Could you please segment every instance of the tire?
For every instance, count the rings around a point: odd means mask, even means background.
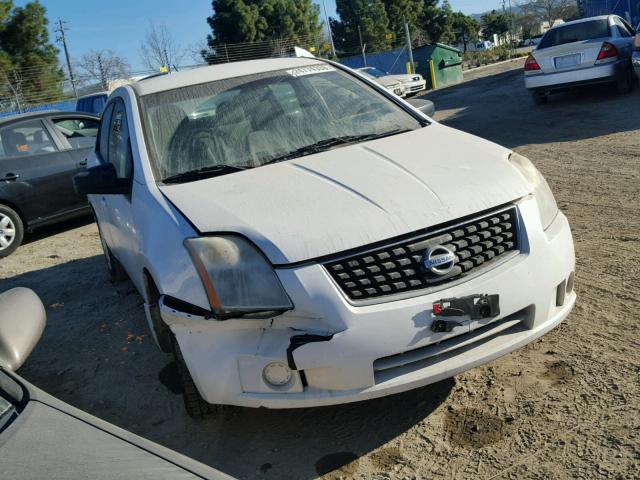
[[[181,384],[183,391],[183,399],[186,411],[191,418],[198,419],[202,419],[217,412],[216,406],[208,403],[202,397],[197,389],[182,355],[179,345],[174,336],[173,339],[173,352],[175,361],[177,365]]]
[[[534,91],[533,93],[532,91],[532,98],[535,105],[544,105],[548,103],[548,95],[543,92],[538,91]]]
[[[21,244],[24,237],[24,225],[19,215],[11,208],[5,205],[0,204],[0,258],[6,257],[13,253]]]
[[[102,233],[99,223],[96,222],[98,226],[100,240],[102,246],[106,264],[110,279],[112,283],[117,283],[125,280],[129,277],[119,261],[115,257],[107,245]]]
[[[622,76],[617,80],[616,84],[616,88],[617,92],[621,95],[627,94],[631,92],[633,85],[633,76],[631,68],[627,68]]]

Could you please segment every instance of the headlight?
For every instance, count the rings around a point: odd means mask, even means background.
[[[242,316],[264,317],[290,310],[293,306],[274,271],[272,266],[263,255],[249,241],[239,236],[227,235],[186,239],[184,244],[190,254],[205,289],[212,310],[218,318],[236,318]]]
[[[525,157],[513,152],[509,158],[510,162],[517,168],[531,186],[538,206],[541,222],[544,230],[546,230],[558,213],[558,208],[553,194],[548,184],[544,178],[534,165]]]

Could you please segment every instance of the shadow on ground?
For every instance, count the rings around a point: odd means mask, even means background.
[[[250,409],[225,407],[216,417],[197,422],[185,415],[181,397],[171,380],[171,357],[161,353],[149,337],[140,297],[129,281],[113,285],[108,281],[101,256],[93,256],[26,273],[2,281],[1,291],[18,285],[33,288],[41,297],[47,308],[48,322],[42,339],[25,365],[19,373],[35,385],[59,398],[95,415],[240,478],[250,478],[267,473],[273,478],[311,478],[331,472],[330,477],[348,476],[365,455],[375,450],[375,466],[382,472],[391,470],[398,460],[396,449],[379,448],[424,420],[446,399],[454,383],[452,379],[427,387],[386,398],[353,404],[313,409],[280,410]]]
[[[614,87],[607,85],[597,85],[578,89],[574,91],[552,95],[547,105],[535,106],[524,86],[522,69],[511,66],[511,70],[465,82],[459,85],[427,93],[423,96],[435,102],[436,110],[435,119],[446,125],[474,134],[511,148],[523,145],[573,141],[615,133],[635,131],[640,128],[640,90],[637,84],[632,93],[625,95],[617,94]]]
[[[22,244],[24,245],[55,235],[80,227],[94,223],[93,215],[89,214],[59,223],[42,227],[37,229],[31,233],[26,233]]]

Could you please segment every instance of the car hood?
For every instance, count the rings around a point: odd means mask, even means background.
[[[389,78],[405,83],[410,83],[416,81],[421,81],[422,79],[419,75],[399,74],[395,75],[393,75],[389,76]]]
[[[406,133],[232,174],[184,184],[160,186],[161,191],[201,233],[236,232],[250,238],[274,264],[289,264],[332,254],[412,232],[504,204],[526,195],[531,190],[522,176],[508,161],[509,150],[477,137],[434,123],[426,127]]]
[[[55,401],[56,408],[37,401],[30,401],[14,423],[9,425],[0,438],[2,449],[2,479],[45,479],[55,480],[89,478],[93,480],[137,479],[162,480],[181,480],[223,479],[233,480],[229,476],[176,453],[128,433],[79,411],[80,417],[56,407],[67,409],[67,405]],[[109,430],[115,430],[124,435],[124,439],[115,435]]]
[[[379,77],[381,78],[376,78],[375,81],[376,81],[387,88],[391,88],[401,86],[401,82],[395,79],[388,77]]]

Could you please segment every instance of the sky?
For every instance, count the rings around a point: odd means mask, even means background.
[[[212,14],[211,0],[40,0],[47,10],[47,14],[50,24],[50,40],[55,41],[56,35],[53,31],[54,25],[59,18],[66,21],[68,47],[72,58],[79,58],[82,54],[92,50],[110,49],[126,59],[134,71],[144,69],[139,56],[140,45],[150,21],[167,25],[176,41],[184,48],[197,44],[205,39],[210,30],[206,22],[206,17]],[[501,7],[500,0],[450,0],[453,9],[462,11],[467,14],[479,13]],[[324,0],[328,16],[335,16],[335,0]],[[28,0],[14,0],[14,5],[23,6]],[[195,63],[188,54],[181,63]],[[313,0],[320,5],[323,0]],[[62,56],[62,46],[58,44],[60,48]]]

